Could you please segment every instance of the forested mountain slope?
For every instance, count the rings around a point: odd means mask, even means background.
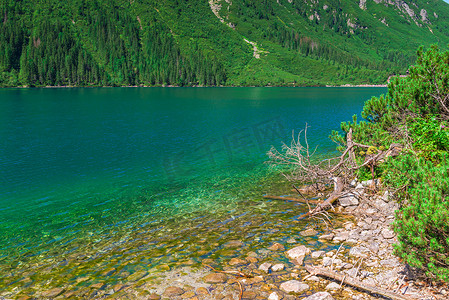
[[[231,0],[134,0],[73,0],[69,1],[43,0],[3,0],[0,5],[0,86],[38,86],[69,85],[73,86],[172,85],[311,85],[340,84],[384,84],[389,75],[403,73],[414,60],[417,46],[436,43],[444,47],[449,43],[449,5],[441,0],[422,1],[398,0]]]

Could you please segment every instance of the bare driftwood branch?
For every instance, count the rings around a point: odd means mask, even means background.
[[[304,198],[303,199],[294,197],[275,196],[272,195],[264,195],[263,198],[275,200],[282,200],[293,201],[297,202],[304,203],[319,204],[320,202],[321,201],[312,200],[308,200]]]
[[[308,265],[304,266],[310,274],[324,276],[342,282],[344,281],[345,284],[349,285],[368,292],[373,294],[377,294],[394,300],[412,300],[413,298],[403,295],[397,294],[391,291],[367,285],[357,280],[336,272],[321,268]]]
[[[366,166],[370,168],[374,178],[374,167],[390,156],[397,156],[402,149],[402,146],[398,144],[392,144],[387,151],[383,151],[379,150],[375,147],[354,142],[352,138],[353,134],[352,127],[346,135],[346,148],[340,156],[328,159],[320,160],[312,160],[312,157],[316,150],[312,154],[309,150],[309,145],[307,141],[307,124],[305,129],[296,136],[292,134],[292,141],[290,145],[283,144],[281,152],[272,147],[267,154],[271,158],[270,163],[277,166],[284,165],[292,167],[292,171],[290,175],[283,174],[290,180],[299,181],[310,184],[310,188],[299,189],[294,186],[295,190],[304,198],[301,193],[307,194],[310,191],[323,187],[334,186],[334,190],[324,202],[318,203],[315,208],[309,210],[309,212],[302,217],[314,216],[333,206],[332,203],[342,196],[342,194],[348,184],[354,177],[357,170]],[[368,149],[369,154],[366,155],[364,161],[358,164],[356,159],[355,152],[356,148]],[[277,198],[275,199],[288,200],[284,198]],[[304,139],[304,145],[300,142]],[[308,202],[313,203],[310,199]]]

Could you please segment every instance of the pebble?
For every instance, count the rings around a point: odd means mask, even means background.
[[[233,258],[227,263],[231,266],[242,265],[247,263],[246,261],[238,258]]]
[[[209,293],[207,289],[203,287],[200,287],[196,289],[196,292],[199,294],[205,295],[209,294]]]
[[[262,263],[259,267],[258,269],[266,273],[268,273],[270,268],[272,265],[273,264],[269,263],[265,262],[267,263]]]
[[[382,236],[386,239],[390,239],[395,237],[395,233],[392,230],[385,228],[381,231]]]
[[[328,234],[322,235],[318,238],[320,239],[323,240],[331,240],[333,239],[335,235],[332,233]]]
[[[332,282],[328,284],[325,288],[327,290],[338,290],[340,289],[340,285],[338,283]]]
[[[307,278],[306,279],[306,280],[311,281],[317,282],[320,281],[320,278],[314,275],[312,276],[311,276]]]
[[[287,240],[288,245],[289,244],[294,244],[298,242],[293,238],[291,238]]]
[[[211,273],[213,274],[209,274],[204,277],[204,281],[207,283],[224,283],[227,281],[227,277],[225,274],[221,273]]]
[[[282,244],[278,243],[275,243],[269,247],[268,248],[269,250],[274,251],[284,251],[285,249],[285,248]]]
[[[256,299],[257,295],[256,292],[252,291],[244,291],[242,297],[242,299]]]
[[[184,299],[189,299],[195,297],[196,293],[195,295],[195,292],[191,291],[187,292],[186,292],[181,295],[181,298]]]
[[[306,300],[334,300],[333,296],[327,292],[319,292],[305,298],[303,299]]]
[[[309,289],[310,288],[309,285],[306,284],[296,280],[291,280],[282,283],[279,288],[283,291],[287,293],[292,293],[290,292],[296,293],[300,293],[305,291]]]
[[[48,298],[52,298],[56,297],[65,291],[61,288],[54,288],[43,292],[42,292],[41,296]]]
[[[161,299],[160,295],[153,293],[149,295],[147,299],[152,300],[159,300]]]
[[[185,291],[182,288],[173,286],[170,286],[166,288],[163,295],[166,297],[171,298],[174,296],[178,296],[182,294],[184,294]]]
[[[311,253],[311,257],[316,259],[317,258],[318,258],[324,255],[325,251],[319,250],[321,251],[315,251]]]
[[[285,266],[284,264],[276,264],[271,267],[271,268],[273,272],[275,272],[279,271],[284,270]]]
[[[226,243],[225,243],[224,247],[227,248],[238,248],[243,246],[244,245],[242,241],[238,240],[232,240],[230,241]]]
[[[291,249],[286,252],[286,256],[290,259],[294,260],[295,259],[306,256],[307,254],[311,253],[311,250],[305,246],[303,245],[296,247]]]
[[[281,299],[280,296],[275,292],[273,292],[269,295],[268,300],[277,300]]]
[[[339,198],[339,202],[342,207],[353,206],[357,206],[359,203],[359,201],[355,195],[351,193],[348,193],[348,194],[344,196]]]
[[[315,236],[319,233],[317,231],[311,228],[305,230],[299,233],[301,234],[301,235],[305,237],[311,236]]]

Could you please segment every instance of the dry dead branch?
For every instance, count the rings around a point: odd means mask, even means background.
[[[355,171],[366,166],[370,168],[374,178],[374,167],[385,160],[388,156],[397,156],[402,149],[402,145],[398,144],[392,144],[387,151],[381,151],[374,147],[354,142],[352,139],[353,134],[352,127],[346,135],[346,148],[340,156],[322,160],[313,160],[312,157],[316,150],[310,152],[307,137],[307,124],[305,128],[296,137],[293,133],[291,144],[289,145],[283,144],[281,152],[272,147],[268,153],[271,165],[291,167],[291,173],[283,175],[288,179],[294,181],[298,181],[310,184],[311,188],[298,189],[294,186],[297,192],[303,197],[302,192],[306,193],[313,190],[315,185],[316,190],[333,185],[335,189],[324,202],[318,203],[316,207],[308,210],[310,211],[302,217],[317,215],[332,206],[332,203],[341,197],[343,192],[347,187],[349,182],[354,178]],[[371,153],[367,155],[362,163],[357,164],[355,153],[356,148],[370,149]],[[300,141],[304,140],[304,146]]]
[[[342,282],[344,281],[345,284],[349,285],[370,293],[380,295],[390,299],[397,300],[411,300],[412,298],[403,295],[397,294],[391,291],[367,285],[355,279],[349,278],[345,275],[340,273],[317,267],[309,266],[311,265],[306,265],[305,267],[310,274],[324,276]]]

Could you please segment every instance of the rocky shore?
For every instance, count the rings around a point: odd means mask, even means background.
[[[319,236],[319,240],[323,241],[323,249],[311,249],[296,240],[301,238],[293,236],[283,244],[275,242],[266,248],[254,251],[242,252],[245,241],[237,240],[228,241],[224,246],[228,251],[239,254],[220,264],[209,258],[203,259],[201,267],[195,266],[195,261],[188,261],[178,268],[167,269],[155,274],[137,272],[132,284],[118,284],[111,288],[100,287],[93,298],[106,299],[188,299],[195,300],[216,299],[220,300],[243,299],[265,299],[272,300],[285,299],[328,300],[337,299],[380,299],[380,295],[366,292],[348,285],[347,281],[356,280],[368,287],[375,287],[395,293],[401,299],[448,299],[449,292],[445,286],[431,286],[422,279],[417,271],[410,268],[393,255],[393,245],[397,240],[392,228],[394,220],[394,211],[400,207],[390,196],[388,191],[384,191],[372,181],[360,182],[353,182],[353,191],[340,198],[334,216],[346,216],[343,222],[331,222],[326,233]],[[310,273],[306,270],[305,265],[315,267],[341,274],[344,279],[340,281]],[[71,296],[62,290],[54,289],[41,293],[43,298],[67,298]],[[319,223],[310,222],[309,226],[300,233],[301,237],[317,236]],[[329,244],[334,245],[329,252]]]

